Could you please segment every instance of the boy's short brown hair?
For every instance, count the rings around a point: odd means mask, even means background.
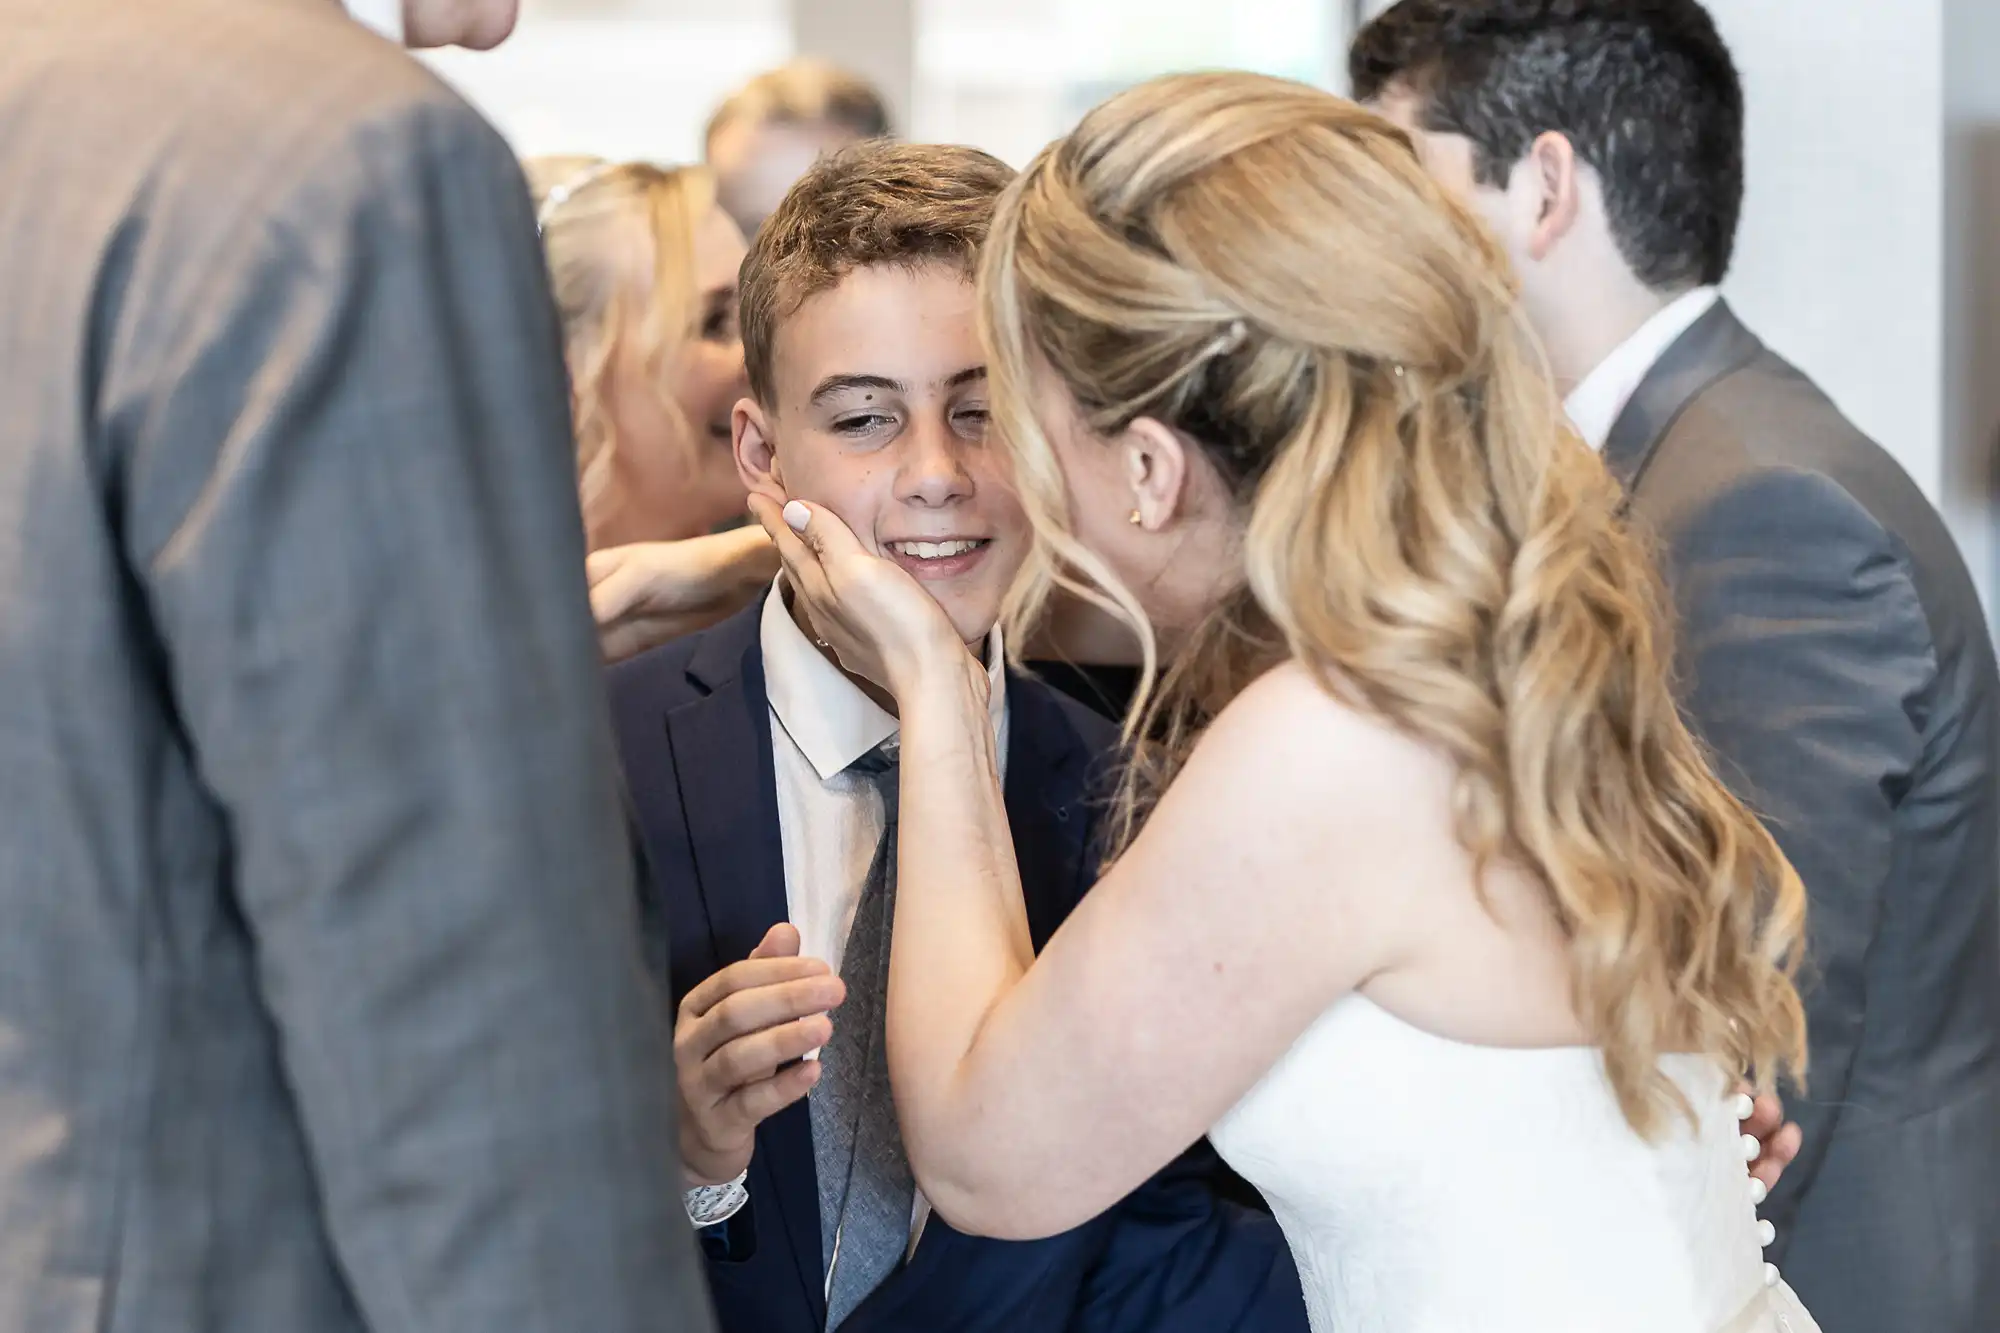
[[[756,235],[741,271],[740,308],[745,362],[752,395],[767,407],[774,403],[773,352],[778,325],[811,297],[832,288],[856,269],[887,265],[950,264],[972,277],[1000,195],[1016,173],[996,158],[971,147],[869,141],[822,158],[792,189]]]

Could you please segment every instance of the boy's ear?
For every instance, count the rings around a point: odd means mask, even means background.
[[[753,399],[747,397],[738,401],[732,412],[732,429],[734,453],[741,481],[749,492],[782,501],[786,499],[773,436],[765,409]]]

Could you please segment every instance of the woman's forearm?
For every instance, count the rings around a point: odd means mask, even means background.
[[[760,527],[750,524],[714,534],[712,538],[722,558],[718,563],[718,584],[731,585],[744,596],[752,595],[770,584],[780,567],[780,562],[775,548]]]
[[[1033,951],[998,771],[997,746],[987,705],[985,675],[966,657],[964,666],[937,670],[916,688],[899,694],[902,728],[899,864],[888,1020],[888,1049],[895,1097],[911,1162],[927,1194],[950,1216],[950,1202],[979,1134],[970,1094],[977,1073],[967,1060],[989,1015],[1033,963]]]

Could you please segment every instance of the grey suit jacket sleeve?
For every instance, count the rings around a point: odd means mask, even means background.
[[[526,192],[507,149],[468,111],[439,94],[287,164],[262,201],[169,292],[128,300],[104,335],[105,384],[126,541],[200,773],[231,822],[237,891],[341,1262],[370,1328],[399,1333],[614,1333],[707,1328],[706,1303],[681,1209],[665,1016],[639,964],[629,858],[583,576],[564,374]]]
[[[1769,471],[1755,474],[1712,500],[1673,543],[1692,719],[1733,789],[1763,815],[1804,882],[1809,899],[1808,958],[1804,976],[1810,1039],[1809,1095],[1790,1092],[1787,1109],[1804,1129],[1804,1149],[1763,1211],[1783,1231],[1811,1184],[1848,1091],[1850,1071],[1868,1017],[1864,965],[1891,882],[1892,815],[1919,753],[1917,700],[1935,672],[1929,630],[1904,557],[1881,526],[1847,493],[1821,474]]]

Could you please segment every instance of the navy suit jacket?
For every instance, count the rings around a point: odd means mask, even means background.
[[[1066,1234],[1028,1243],[965,1236],[933,1215],[912,1257],[843,1323],[844,1333],[1231,1333],[1303,1333],[1307,1326],[1295,1267],[1271,1218],[1219,1202],[1212,1186],[1219,1164],[1204,1141],[1110,1212]],[[643,905],[651,960],[670,978],[673,1001],[729,963],[744,959],[788,909],[759,626],[760,605],[708,631],[670,644],[611,670],[614,716],[648,873]],[[722,1333],[822,1333],[825,1323],[817,1180],[808,1108],[802,1100],[760,1126],[748,1181],[750,1202],[734,1219],[702,1236]],[[1008,681],[1011,720],[1005,795],[1034,943],[1040,949],[1093,881],[1097,807],[1088,799],[1097,765],[1115,739],[1108,723],[1031,679],[1013,673]]]

